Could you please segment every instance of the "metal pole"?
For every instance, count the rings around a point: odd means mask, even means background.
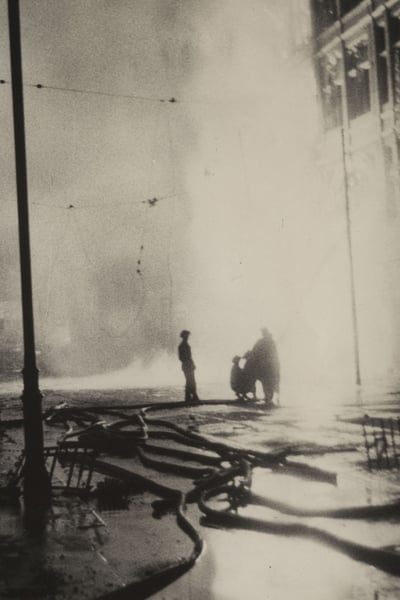
[[[344,126],[342,122],[341,133],[342,153],[344,181],[345,205],[346,219],[346,227],[349,265],[350,287],[353,333],[354,357],[355,365],[356,385],[361,385],[359,348],[359,341],[358,322],[356,304],[355,279],[353,253],[352,234],[350,204],[347,161],[345,142]],[[343,77],[347,77],[345,73]]]
[[[347,155],[345,133],[345,126],[349,132],[348,100],[347,89],[346,56],[346,50],[343,38],[343,26],[341,0],[336,1],[337,18],[339,18],[341,43],[343,72],[342,97],[341,145],[342,149],[343,173],[345,202],[346,224],[347,241],[349,266],[351,305],[353,330],[353,340],[356,384],[361,385],[359,345],[359,336],[357,312],[356,299],[355,278],[353,254],[350,199],[348,175]],[[350,146],[349,139],[347,145]]]
[[[23,382],[24,386],[22,396],[24,420],[24,431],[26,459],[24,473],[24,498],[26,505],[32,508],[50,499],[50,479],[46,470],[43,453],[43,433],[41,404],[42,396],[39,389],[39,374],[36,365],[34,330],[29,224],[27,179],[23,95],[20,26],[19,0],[8,0],[8,11],[10,46],[15,154],[19,236],[23,329],[24,353]]]

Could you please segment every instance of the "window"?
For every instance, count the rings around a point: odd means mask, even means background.
[[[370,111],[371,106],[370,101],[370,66],[368,50],[368,41],[364,38],[351,46],[350,48],[346,48],[345,59],[345,65],[347,86],[348,108],[349,119],[353,119]]]
[[[400,121],[400,21],[395,18],[390,18],[390,35],[392,46],[393,68],[393,85],[394,105],[396,129],[399,129]]]
[[[388,102],[388,69],[387,54],[388,56],[385,40],[385,30],[383,26],[378,26],[374,25],[375,31],[376,48],[377,58],[377,66],[378,88],[379,102],[381,110],[384,104]]]
[[[342,121],[342,71],[343,73],[342,61],[338,53],[333,52],[322,59],[319,66],[320,76],[320,84],[324,124],[326,129],[333,129],[341,125]]]
[[[349,12],[355,8],[355,7],[361,3],[361,0],[340,0],[341,9],[342,15],[343,15]]]
[[[317,35],[330,26],[336,21],[338,17],[336,7],[336,0],[313,0],[313,11],[315,27]]]

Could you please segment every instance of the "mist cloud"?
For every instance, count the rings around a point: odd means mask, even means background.
[[[264,325],[270,327],[279,343],[286,377],[322,378],[338,369],[347,376],[351,367],[350,319],[343,215],[332,215],[332,190],[327,190],[316,164],[315,149],[319,134],[318,110],[311,55],[294,53],[289,3],[257,0],[221,2],[217,0],[67,1],[34,0],[21,3],[25,82],[76,90],[25,88],[26,119],[36,324],[45,372],[65,375],[95,373],[129,366],[136,371],[163,357],[164,364],[174,361],[178,332],[183,328],[191,329],[199,377],[226,379],[231,357],[248,349]],[[15,200],[10,88],[1,86],[1,121],[8,151],[1,158],[2,215],[9,214],[7,227],[16,235],[16,224],[10,208]],[[15,259],[7,276],[7,298],[19,297]],[[9,255],[14,241],[2,237],[1,255]],[[0,4],[3,38],[7,38],[5,2]],[[75,90],[106,92],[110,96],[80,93]],[[4,79],[9,79],[9,67],[4,60]]]

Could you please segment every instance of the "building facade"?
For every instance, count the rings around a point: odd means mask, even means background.
[[[324,133],[321,145],[321,165],[327,185],[336,192],[335,196],[338,207],[346,212],[348,227],[349,259],[349,275],[353,289],[353,300],[355,336],[362,379],[398,379],[400,359],[400,244],[398,232],[400,220],[400,1],[390,0],[310,0],[313,25],[314,56]]]

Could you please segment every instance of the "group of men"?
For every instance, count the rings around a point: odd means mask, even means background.
[[[256,400],[256,385],[257,381],[261,382],[265,403],[270,404],[279,397],[280,381],[280,365],[276,345],[271,334],[267,328],[262,328],[261,337],[255,344],[253,348],[242,357],[238,356],[233,357],[230,380],[231,388],[240,400],[249,400],[248,394],[252,394]],[[178,355],[181,362],[186,384],[185,389],[185,401],[189,403],[199,402],[196,388],[195,367],[188,339],[191,331],[183,330],[180,335],[182,340],[178,348]],[[239,364],[241,360],[245,361],[243,367]]]

